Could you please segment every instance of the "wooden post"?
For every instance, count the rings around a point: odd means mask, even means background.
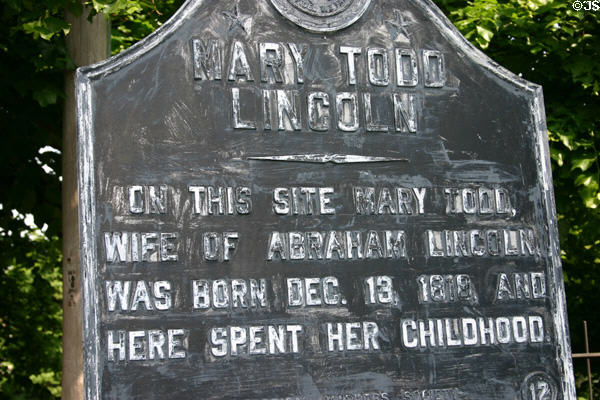
[[[80,400],[84,399],[82,328],[81,278],[79,244],[78,203],[76,149],[76,119],[74,71],[65,74],[65,102],[63,120],[62,180],[63,283],[63,325],[62,400]],[[91,22],[87,19],[89,10],[85,8],[83,13],[78,17],[68,13],[66,18],[71,24],[70,32],[66,38],[68,51],[77,66],[88,65],[106,58],[109,54],[109,22],[103,15],[96,15]]]

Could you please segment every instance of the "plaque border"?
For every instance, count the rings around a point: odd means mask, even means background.
[[[99,293],[96,227],[97,218],[96,211],[94,128],[94,100],[92,83],[123,68],[141,58],[191,19],[196,10],[205,4],[207,0],[188,0],[169,20],[149,36],[119,54],[95,64],[77,69],[75,86],[77,115],[77,149],[79,208],[79,222],[82,280],[82,316],[84,363],[84,388],[86,400],[100,400],[102,396],[102,369],[98,363],[101,351],[98,331],[100,310]],[[542,87],[518,76],[498,64],[468,42],[431,0],[407,0],[422,11],[443,37],[459,52],[464,53],[470,61],[482,67],[526,95],[529,100],[529,115],[534,130],[535,158],[537,165],[537,183],[542,193],[542,206],[547,226],[549,257],[552,264],[548,266],[550,302],[557,347],[556,361],[561,373],[559,391],[565,400],[576,400],[576,396],[567,317],[566,300],[560,255],[556,210],[554,196]]]

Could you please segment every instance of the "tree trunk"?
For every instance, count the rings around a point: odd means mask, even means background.
[[[62,180],[62,220],[63,286],[63,327],[62,400],[84,400],[82,321],[81,273],[79,244],[77,170],[75,96],[74,72],[67,72],[65,76],[65,101],[63,121]],[[67,19],[71,24],[71,29],[66,38],[68,51],[77,66],[88,65],[106,58],[109,53],[109,21],[102,15],[97,15],[91,22],[87,20],[89,10],[85,9],[80,17],[67,13]]]

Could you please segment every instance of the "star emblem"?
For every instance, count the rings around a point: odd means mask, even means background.
[[[406,28],[413,23],[411,22],[405,21],[402,13],[398,10],[394,10],[395,17],[391,20],[387,20],[386,23],[388,30],[392,36],[393,40],[396,40],[399,35],[403,35],[407,39],[409,39],[409,34]]]
[[[247,34],[250,34],[251,25],[252,19],[250,15],[241,14],[239,10],[239,3],[236,3],[233,9],[227,11],[223,11],[222,14],[229,22],[229,31],[232,32],[239,28]]]

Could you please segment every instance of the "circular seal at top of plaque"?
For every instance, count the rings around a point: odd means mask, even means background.
[[[286,18],[298,25],[309,30],[319,32],[332,32],[349,26],[358,20],[364,14],[372,0],[270,0],[274,7]]]

